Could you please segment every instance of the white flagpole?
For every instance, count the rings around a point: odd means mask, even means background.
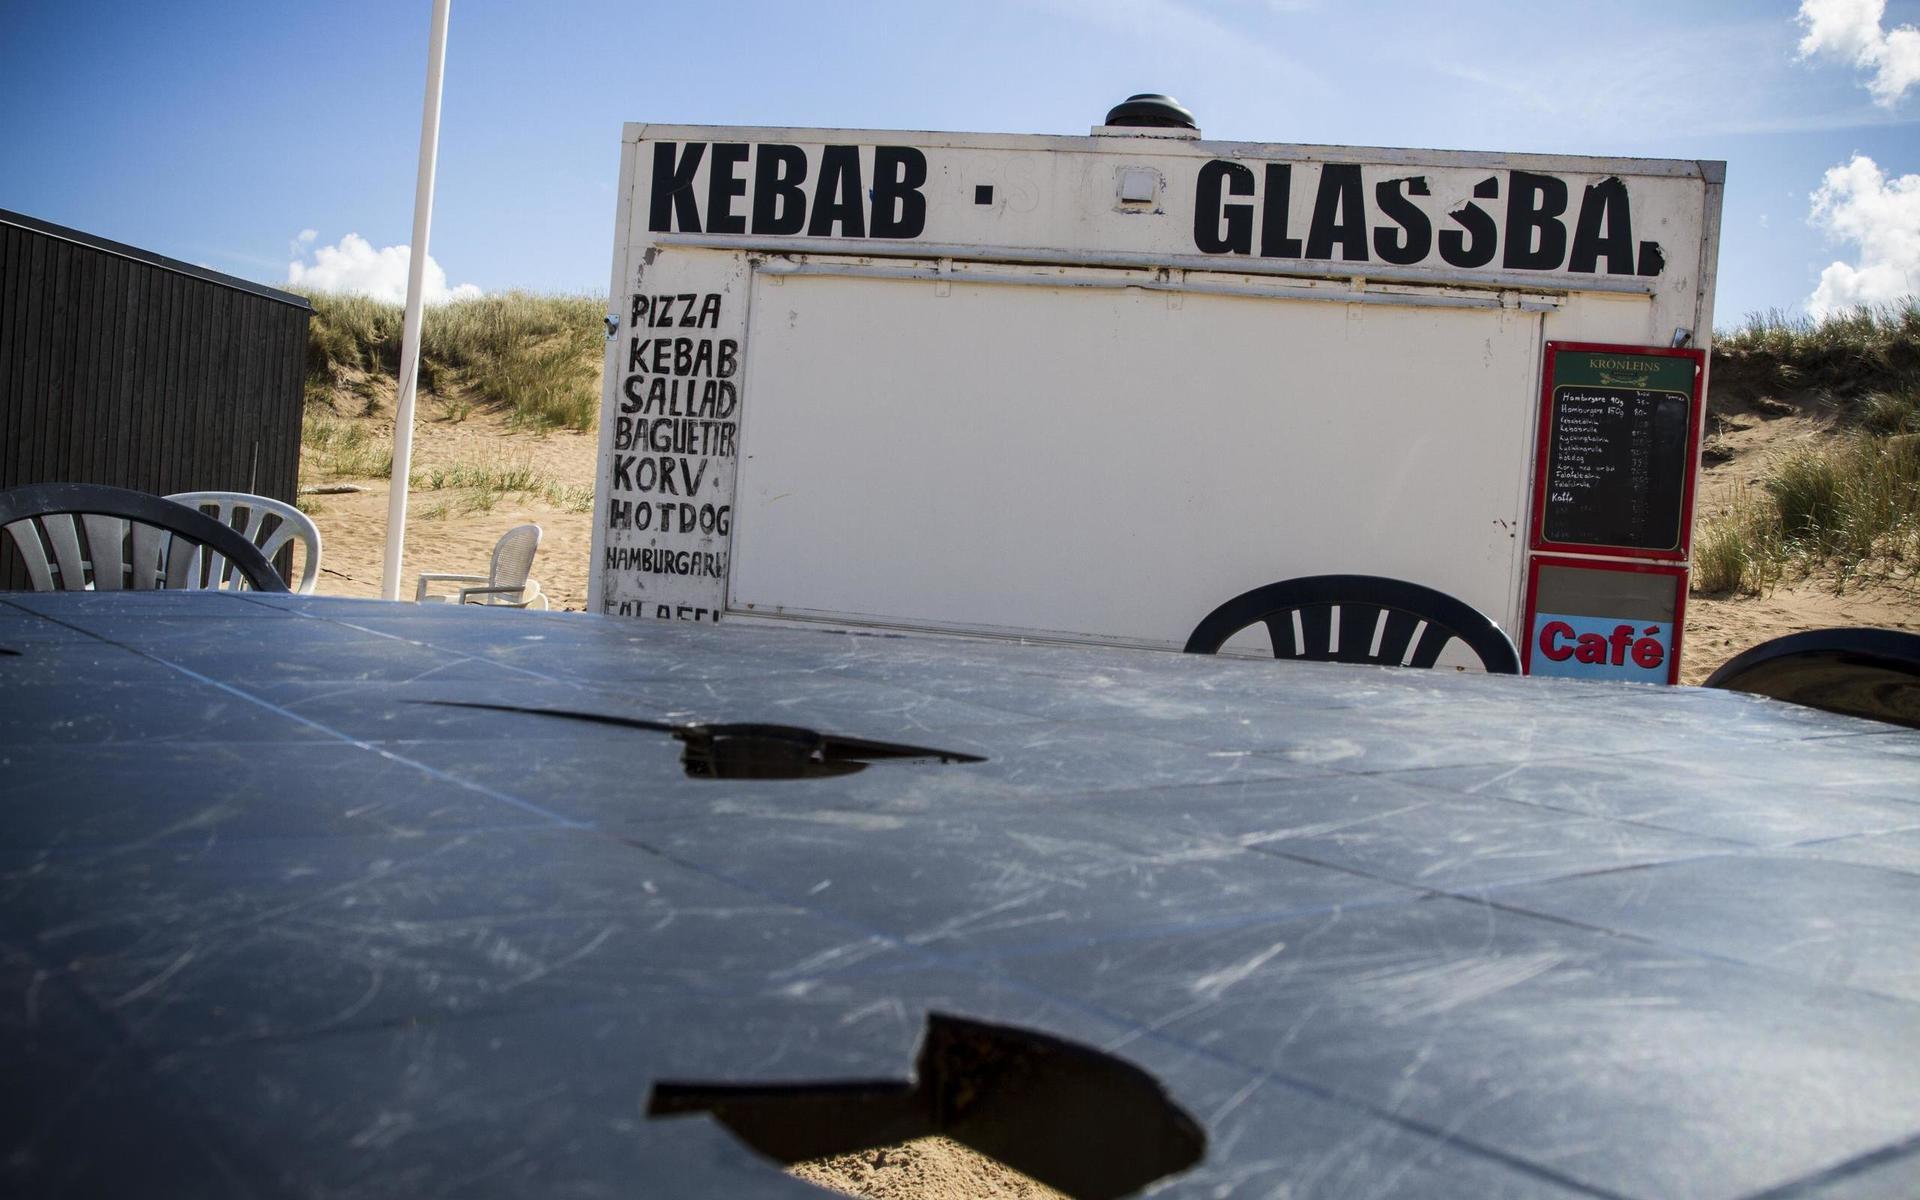
[[[401,357],[399,368],[382,592],[383,599],[396,600],[400,589],[420,343],[424,281],[436,165],[445,44],[450,0],[433,0],[429,60],[421,131],[420,152]]]

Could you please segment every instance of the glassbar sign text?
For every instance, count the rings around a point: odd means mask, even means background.
[[[1636,240],[1629,186],[1617,176],[1588,182],[1576,189],[1560,176],[1517,170],[1493,172],[1471,184],[1471,194],[1449,210],[1422,173],[1367,181],[1361,163],[1246,163],[1217,159],[1202,163],[1194,177],[1192,245],[1201,254],[1340,263],[1648,276],[1660,275],[1666,262],[1656,241]],[[926,233],[928,158],[917,146],[878,145],[863,159],[863,146],[657,142],[653,144],[646,227],[662,232],[911,240]]]

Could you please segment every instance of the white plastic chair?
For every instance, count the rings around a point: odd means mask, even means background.
[[[218,491],[172,493],[166,499],[196,509],[238,531],[261,550],[270,562],[290,542],[299,541],[305,561],[298,573],[299,581],[292,590],[302,594],[313,593],[320,566],[322,546],[321,535],[310,518],[294,506],[272,498],[243,493]]]
[[[430,573],[419,575],[415,602],[445,602],[526,608],[536,602],[543,611],[551,607],[536,578],[530,578],[531,566],[542,535],[541,526],[531,523],[514,527],[501,536],[494,549],[488,575]],[[456,596],[428,595],[429,583],[465,583],[473,585],[458,589]]]

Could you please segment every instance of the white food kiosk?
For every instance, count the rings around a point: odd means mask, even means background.
[[[1212,608],[1252,587],[1300,576],[1352,573],[1407,579],[1466,600],[1511,633],[1533,673],[1676,679],[1724,163],[1207,141],[1152,97],[1116,110],[1086,137],[627,125],[621,159],[589,609],[638,619],[763,621],[1177,649]]]

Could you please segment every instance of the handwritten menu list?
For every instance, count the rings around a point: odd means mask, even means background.
[[[723,291],[633,295],[625,374],[613,423],[612,455],[601,478],[608,491],[604,571],[622,578],[624,596],[602,600],[604,610],[617,615],[704,621],[720,619],[720,590],[727,577],[732,515],[732,475],[737,455],[741,352],[737,315],[728,322]]]
[[[1643,387],[1573,384],[1555,387],[1546,468],[1548,474],[1544,510],[1544,533],[1549,542],[1666,551],[1678,548],[1681,538],[1691,405],[1688,393],[1652,390]]]

